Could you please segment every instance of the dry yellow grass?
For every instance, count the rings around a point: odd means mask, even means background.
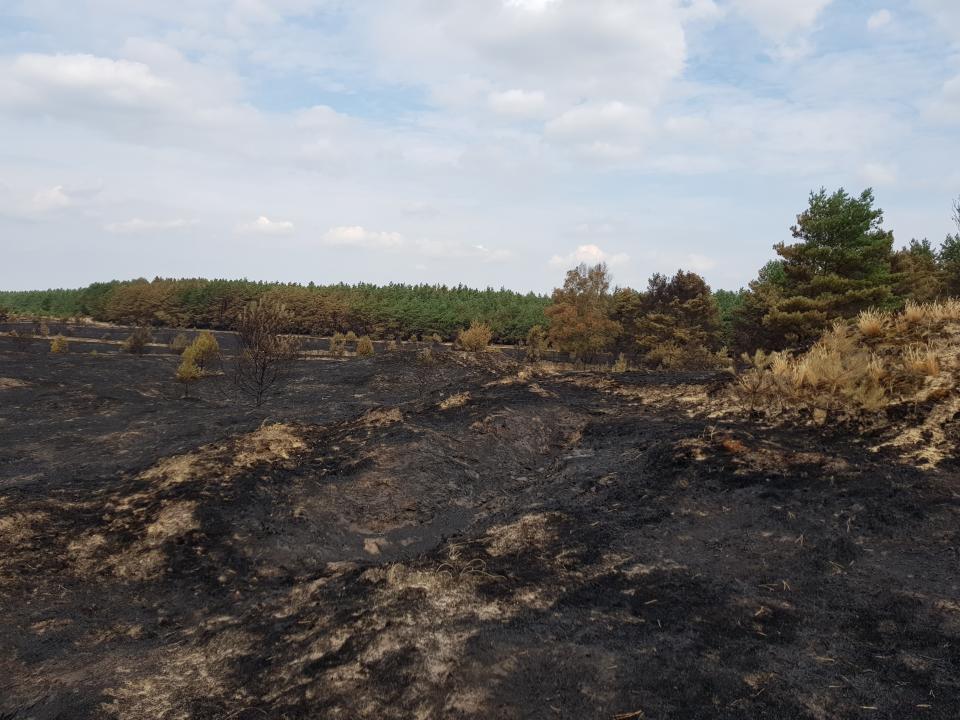
[[[853,323],[838,323],[823,335],[816,344],[803,354],[757,352],[754,356],[743,356],[748,368],[740,372],[733,387],[745,407],[770,413],[789,412],[807,413],[814,422],[823,423],[831,419],[855,419],[873,424],[884,421],[886,408],[905,405],[912,408],[909,422],[920,425],[903,429],[903,441],[894,443],[932,461],[944,455],[932,445],[949,444],[949,434],[943,427],[953,415],[948,409],[960,406],[960,300],[923,304],[910,302],[900,314],[873,310],[861,313]],[[921,443],[919,437],[934,438]]]
[[[927,319],[929,312],[924,305],[916,303],[912,300],[908,300],[900,317],[904,321],[909,324],[919,324],[923,322]]]
[[[450,396],[441,401],[438,405],[440,409],[444,410],[457,408],[465,406],[469,401],[471,396],[469,392],[461,392]]]
[[[861,312],[857,319],[857,325],[862,335],[867,338],[873,338],[880,337],[884,331],[885,317],[883,313],[875,310],[866,310]]]
[[[935,377],[940,374],[940,363],[936,350],[928,345],[926,346],[909,346],[904,354],[904,365],[908,371],[915,374],[924,376]]]

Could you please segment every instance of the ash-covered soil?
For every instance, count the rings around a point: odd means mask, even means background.
[[[217,377],[202,381],[197,400],[180,400],[172,356],[71,353],[61,356],[0,340],[0,719],[67,718],[955,718],[960,716],[960,467],[955,456],[935,468],[919,468],[843,428],[767,426],[733,413],[716,413],[724,376],[569,373],[533,374],[502,362],[445,356],[437,367],[423,369],[404,354],[301,362],[285,390],[260,410],[237,404]]]

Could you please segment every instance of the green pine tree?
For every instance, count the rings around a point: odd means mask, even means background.
[[[797,244],[779,243],[773,247],[782,259],[783,277],[778,298],[763,318],[772,335],[789,344],[811,342],[836,319],[853,317],[862,310],[872,307],[885,308],[897,305],[893,290],[894,278],[891,267],[893,233],[882,228],[883,210],[874,207],[874,194],[869,188],[855,198],[841,189],[830,195],[822,189],[810,195],[808,208],[801,213],[791,230]]]

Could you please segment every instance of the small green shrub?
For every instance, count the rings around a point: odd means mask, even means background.
[[[50,352],[59,354],[68,352],[68,342],[62,335],[58,335],[51,340]]]

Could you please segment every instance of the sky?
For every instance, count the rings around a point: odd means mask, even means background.
[[[96,281],[142,277],[219,277],[300,282],[420,282],[544,292],[561,283],[566,269],[580,262],[607,261],[617,285],[643,288],[651,273],[696,270],[715,288],[739,288],[769,259],[815,188],[873,189],[898,246],[925,236],[937,243],[952,229],[950,208],[960,191],[960,0],[183,0],[4,0],[0,5],[0,289],[78,287]]]

